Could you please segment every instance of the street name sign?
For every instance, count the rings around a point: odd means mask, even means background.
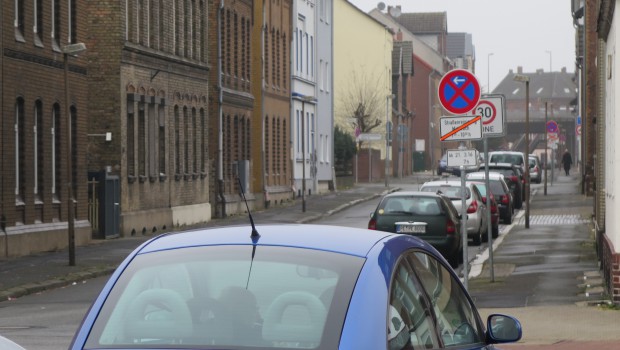
[[[482,118],[479,116],[460,116],[456,117],[440,117],[440,136],[441,141],[455,141],[478,140],[482,139]]]
[[[382,134],[372,133],[360,133],[358,137],[358,141],[379,141],[383,139],[383,135]]]

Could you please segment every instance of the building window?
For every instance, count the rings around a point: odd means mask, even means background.
[[[129,178],[135,177],[135,138],[134,129],[135,131],[134,104],[133,95],[128,95],[127,104],[127,132],[126,136],[127,152],[127,174]]]
[[[55,104],[52,109],[52,123],[51,132],[52,136],[51,149],[52,162],[51,163],[52,169],[51,173],[52,177],[52,193],[54,200],[60,200],[57,194],[61,186],[60,182],[61,180],[60,167],[58,163],[62,159],[61,154],[61,136],[62,134],[60,128],[62,124],[60,120],[61,119],[60,108],[59,104]]]
[[[272,58],[271,67],[271,75],[272,82],[274,86],[277,85],[278,81],[276,79],[276,62],[278,58],[276,52],[276,34],[275,29],[272,29],[271,36],[271,51],[273,59]]]
[[[268,84],[269,80],[269,34],[268,25],[265,26],[264,35],[264,49],[265,59],[264,70],[265,83]]]
[[[247,42],[246,47],[246,78],[249,82],[251,79],[251,55],[250,50],[252,42],[251,37],[252,39],[251,30],[251,22],[250,20],[246,20],[246,32],[247,30],[246,39]]]
[[[25,144],[26,140],[25,129],[24,102],[23,98],[18,98],[15,105],[15,124],[14,129],[15,135],[15,188],[16,204],[23,205],[25,198],[25,165],[25,151],[26,147]]]
[[[281,143],[281,149],[285,156],[281,158],[282,174],[284,177],[287,173],[287,166],[288,162],[287,161],[286,150],[290,147],[288,144],[288,140],[287,136],[288,136],[286,120],[284,120],[282,124],[282,130],[285,130],[282,134]]]
[[[296,141],[296,158],[299,158],[301,153],[301,122],[300,111],[296,109],[296,136],[297,134]]]
[[[167,0],[159,0],[158,3],[158,15],[157,26],[158,30],[157,43],[157,49],[162,51],[166,51],[164,43],[165,34],[165,30],[164,22],[165,24],[164,9],[165,6],[163,2]]]
[[[34,146],[33,155],[34,165],[34,169],[33,173],[34,177],[34,188],[35,200],[41,200],[44,192],[43,186],[45,177],[44,170],[45,159],[44,150],[43,114],[41,101],[36,101],[34,111]]]
[[[226,21],[225,19],[226,26],[226,30],[225,55],[224,54],[225,60],[225,70],[226,74],[230,75],[231,73],[231,15],[230,10],[226,10]]]
[[[282,60],[284,64],[283,65],[283,73],[282,77],[283,77],[282,85],[284,89],[287,89],[287,80],[288,74],[287,70],[288,66],[287,53],[287,43],[286,34],[283,39],[283,58]]]
[[[52,5],[52,30],[51,28],[52,45],[55,46],[59,51],[59,43],[61,23],[61,17],[60,0],[53,0]]]
[[[166,128],[165,108],[163,105],[159,105],[157,109],[158,111],[158,123],[159,121],[158,130],[158,146],[159,154],[158,152],[159,162],[159,175],[162,176],[166,174]]]
[[[191,33],[193,26],[193,17],[191,5],[191,0],[184,0],[184,14],[183,18],[184,28],[183,32],[184,36],[184,57],[191,58],[192,54],[191,49],[192,49],[192,45],[191,41],[192,37],[192,33]]]
[[[138,139],[137,137],[138,144],[138,175],[144,177],[147,175],[146,170],[146,146],[147,140],[146,123],[146,119],[145,102],[138,102]]]
[[[69,0],[69,33],[68,42],[74,44],[72,43],[77,43],[77,0]]]
[[[201,140],[200,150],[201,164],[201,172],[206,175],[207,169],[206,163],[207,161],[206,157],[207,153],[207,127],[208,129],[205,109],[201,108],[200,111],[201,127],[201,131],[202,131],[200,140]]]
[[[265,146],[265,168],[264,166],[265,175],[269,175],[270,167],[270,159],[272,159],[273,150],[272,149],[270,153],[270,141],[273,141],[269,138],[271,137],[269,127],[269,118],[267,115],[265,118],[264,134]]]
[[[192,170],[195,175],[199,172],[198,159],[199,159],[198,155],[199,143],[198,145],[199,139],[199,133],[197,121],[197,116],[196,109],[194,107],[191,111],[192,115],[191,117],[193,138],[192,141],[192,148],[193,168]]]
[[[184,131],[183,135],[184,153],[184,162],[183,166],[184,170],[184,174],[190,174],[189,163],[190,165],[189,158],[189,136],[190,124],[189,126],[190,121],[187,107],[183,107],[183,117]]]
[[[235,77],[239,77],[239,63],[238,48],[239,44],[238,33],[239,29],[238,28],[238,15],[236,12],[233,17],[234,18],[233,29],[234,36],[233,47],[233,59],[234,69],[233,73]]]
[[[181,124],[179,107],[175,105],[174,109],[175,127],[175,138],[174,142],[175,146],[175,174],[180,175],[181,173],[181,155],[180,148],[181,144],[180,137],[180,132]]]
[[[44,15],[43,8],[43,0],[35,0],[34,15],[34,27],[35,39],[38,45],[42,45],[41,40],[43,37],[43,19]]]
[[[15,0],[15,17],[14,21],[15,33],[16,40],[24,42],[24,31],[25,27],[24,4],[25,0]]]

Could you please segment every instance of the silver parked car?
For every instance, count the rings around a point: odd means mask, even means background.
[[[467,182],[465,186],[466,210],[466,224],[468,237],[473,239],[473,245],[480,245],[482,241],[487,235],[487,223],[486,206],[478,189],[474,184]],[[460,215],[462,216],[462,188],[460,180],[439,180],[424,183],[419,190],[426,192],[432,192],[437,193],[439,192],[449,198],[452,202]]]

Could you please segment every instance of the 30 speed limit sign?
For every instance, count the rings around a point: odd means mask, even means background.
[[[505,119],[504,121],[505,110],[504,95],[483,95],[476,107],[469,114],[482,117],[482,132],[484,136],[492,137],[495,136],[497,137],[505,135]]]

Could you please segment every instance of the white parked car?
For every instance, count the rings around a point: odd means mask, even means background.
[[[466,182],[465,188],[466,208],[466,225],[468,238],[473,238],[473,245],[480,245],[483,239],[487,239],[487,223],[486,206],[477,187],[470,182]],[[460,215],[463,217],[462,212],[462,188],[460,180],[440,180],[423,183],[420,190],[424,192],[440,192],[451,200]]]

